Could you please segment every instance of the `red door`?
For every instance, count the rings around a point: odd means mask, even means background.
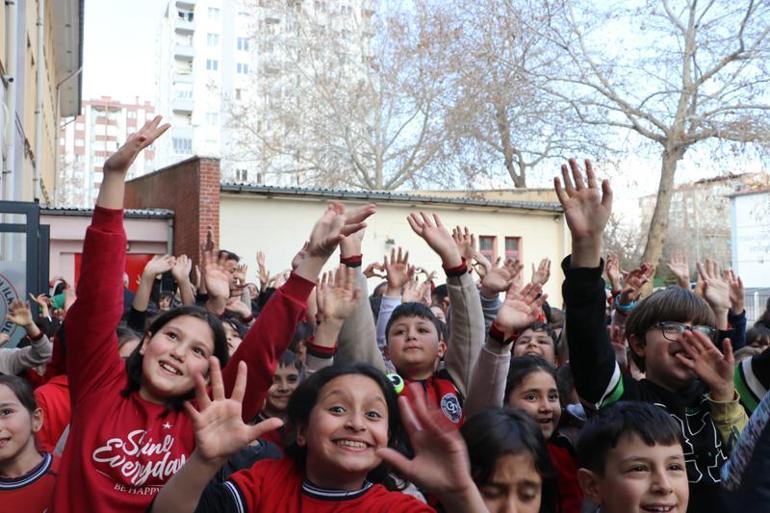
[[[146,263],[155,255],[151,254],[139,254],[134,253],[126,255],[126,266],[125,271],[128,275],[128,287],[130,291],[135,292],[137,287],[136,281],[141,275]],[[79,253],[75,253],[75,267],[74,272],[75,282],[77,283],[79,279],[81,261],[82,255]]]

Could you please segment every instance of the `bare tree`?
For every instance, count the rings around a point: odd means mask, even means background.
[[[543,32],[566,60],[558,70],[534,73],[547,80],[545,90],[556,98],[568,102],[582,124],[616,136],[630,131],[660,148],[661,172],[656,204],[642,260],[656,263],[660,259],[668,223],[670,204],[677,164],[692,146],[705,141],[766,144],[770,139],[770,104],[766,88],[770,78],[768,67],[770,60],[770,3],[765,0],[730,1],[726,0],[628,0],[598,7],[594,1],[576,5],[573,1],[559,0],[551,4],[561,8],[562,18],[553,21],[551,30]]]
[[[442,149],[443,131],[440,99],[444,96],[444,78],[435,68],[441,65],[435,41],[426,32],[436,33],[437,28],[427,25],[427,15],[419,8],[415,11],[388,10],[385,1],[374,6],[360,7],[360,15],[339,16],[297,3],[293,26],[266,34],[258,27],[254,35],[258,48],[279,45],[283,54],[278,65],[266,62],[255,71],[257,82],[263,85],[256,95],[231,102],[231,125],[240,136],[237,142],[241,159],[257,161],[267,175],[297,176],[296,181],[318,186],[394,190],[411,181],[432,181],[431,164]]]
[[[454,0],[455,19],[460,37],[449,46],[453,76],[453,88],[446,120],[447,130],[451,136],[452,155],[465,174],[471,175],[504,170],[516,188],[526,188],[529,170],[550,159],[573,155],[586,144],[581,131],[564,131],[563,122],[570,104],[542,95],[539,74],[553,64],[554,54],[540,32],[549,26],[551,12],[543,9],[542,2],[502,0]]]

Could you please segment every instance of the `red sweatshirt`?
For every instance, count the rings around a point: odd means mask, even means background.
[[[250,468],[232,475],[229,482],[222,485],[231,489],[230,499],[236,507],[231,510],[252,513],[299,513],[303,512],[324,513],[351,513],[356,512],[379,513],[433,513],[434,509],[419,501],[413,497],[399,492],[391,492],[382,486],[368,483],[359,491],[350,492],[321,489],[303,481],[303,475],[297,470],[292,459],[260,461]],[[227,506],[221,509],[228,512]]]
[[[122,211],[97,207],[85,239],[77,297],[65,320],[68,345],[66,353],[72,411],[72,421],[67,445],[62,458],[60,475],[54,493],[52,512],[144,512],[156,493],[184,463],[194,448],[192,423],[183,411],[172,411],[144,400],[135,392],[124,398],[121,393],[127,386],[125,366],[117,351],[116,328],[123,312],[123,291],[122,278],[125,261],[126,236],[123,228]],[[280,355],[288,345],[297,322],[304,314],[307,298],[314,284],[294,275],[271,299],[224,371],[225,384],[228,391],[232,389],[239,359],[245,360],[250,370],[244,406],[244,417],[252,420],[263,403]]]
[[[580,513],[583,499],[583,494],[579,486],[577,479],[577,475],[578,465],[577,460],[567,448],[558,446],[552,442],[547,442],[546,447],[549,453],[552,464],[557,474],[557,484],[559,495],[559,513]]]
[[[0,512],[46,513],[57,477],[59,462],[58,458],[54,457],[49,453],[44,453],[42,462],[35,468],[25,475],[14,479],[8,479],[0,478]]]
[[[39,450],[53,453],[59,439],[70,421],[71,415],[68,381],[66,374],[54,377],[44,385],[40,386],[34,392],[37,404],[43,410],[43,427],[35,434]]]

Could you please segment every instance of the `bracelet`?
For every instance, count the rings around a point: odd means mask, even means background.
[[[620,293],[615,298],[614,305],[617,310],[623,313],[628,313],[636,307],[638,302],[635,300],[631,301],[628,305],[624,305],[620,303]]]

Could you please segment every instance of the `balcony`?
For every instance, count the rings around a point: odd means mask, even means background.
[[[196,0],[177,0],[176,3],[176,8],[187,9],[191,11],[194,10],[196,4]]]
[[[194,50],[192,46],[185,44],[176,43],[174,47],[174,55],[176,59],[183,60],[192,61],[194,56]]]
[[[176,112],[182,112],[189,113],[193,112],[194,102],[192,98],[185,98],[175,97],[172,101],[172,110]]]
[[[194,32],[195,27],[193,19],[185,17],[186,18],[176,17],[175,20],[175,31],[179,33],[187,33]]]

